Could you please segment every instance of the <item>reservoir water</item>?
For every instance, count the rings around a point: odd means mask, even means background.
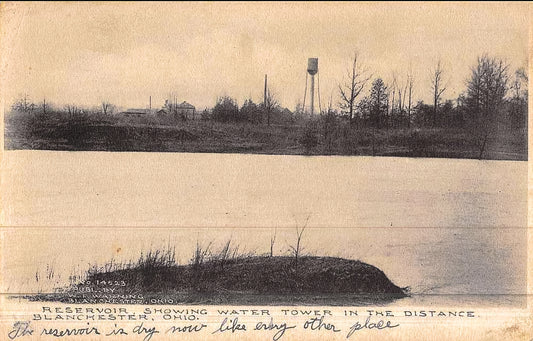
[[[296,239],[296,228],[306,226],[302,241],[305,254],[358,259],[379,267],[396,285],[412,287],[412,297],[392,303],[398,305],[488,305],[520,306],[525,305],[527,253],[527,162],[394,158],[273,156],[258,155],[15,151],[7,151],[2,162],[3,271],[2,290],[8,293],[33,292],[68,282],[68,275],[85,271],[92,264],[103,264],[110,261],[123,262],[138,258],[141,252],[174,245],[178,262],[187,264],[198,242],[218,248],[230,237],[241,253],[266,254],[270,249],[270,238],[276,234],[275,254],[285,255]],[[48,268],[54,271],[53,279],[47,283],[44,278]]]

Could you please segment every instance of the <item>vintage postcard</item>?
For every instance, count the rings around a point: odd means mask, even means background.
[[[124,2],[1,2],[0,7],[0,109],[2,113],[0,247],[0,340],[348,340],[532,340],[533,334],[528,189],[529,75],[531,16],[530,3],[334,2]]]

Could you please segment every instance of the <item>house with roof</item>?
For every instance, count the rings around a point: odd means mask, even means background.
[[[157,115],[162,116],[172,116],[179,119],[188,120],[192,120],[196,119],[196,110],[194,106],[189,103],[185,101],[179,104],[174,104],[167,100],[166,99],[164,107],[157,111]]]
[[[185,101],[175,107],[178,113],[178,114],[183,116],[187,119],[195,119],[195,112],[196,114],[195,106]]]

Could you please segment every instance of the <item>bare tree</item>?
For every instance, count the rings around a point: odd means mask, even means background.
[[[21,112],[31,113],[35,109],[36,105],[32,102],[27,94],[25,94],[20,96],[20,98],[16,100],[14,104],[12,105],[12,109]]]
[[[166,101],[165,99],[164,110],[169,114],[174,114],[176,111],[176,105],[174,100],[172,99],[167,99]]]
[[[403,111],[404,111],[406,98],[405,100],[407,90],[407,79],[405,83],[403,89],[400,85],[397,87],[398,93],[398,111],[401,115]]]
[[[486,149],[489,136],[494,133],[498,123],[498,115],[501,114],[504,104],[504,100],[508,90],[508,85],[509,77],[508,73],[509,65],[500,59],[492,58],[487,55],[484,55],[478,58],[477,66],[472,67],[471,71],[472,73],[470,78],[467,82],[467,94],[466,101],[471,117],[471,133],[479,152],[478,156],[481,160]]]
[[[265,112],[267,120],[267,125],[270,126],[271,122],[271,118],[272,114],[280,105],[276,95],[269,89],[267,89],[265,93],[266,96],[265,96],[263,104],[263,108]]]
[[[277,231],[274,228],[274,232],[271,236],[270,243],[270,257],[273,257],[274,243],[275,245]]]
[[[516,75],[517,74],[527,82],[528,80],[528,75],[525,69],[525,68],[522,67],[520,68],[516,71]]]
[[[301,242],[303,233],[305,230],[307,226],[307,224],[310,218],[309,214],[304,225],[302,228],[297,227],[296,230],[297,239],[295,244],[289,246],[292,254],[294,256],[295,260],[295,267],[296,273],[298,270],[298,264],[299,258],[301,255],[303,248]]]
[[[31,104],[31,101],[29,101],[27,93],[26,95],[25,93],[22,99],[22,103],[23,109],[25,112],[29,111],[29,108]]]
[[[413,77],[411,72],[409,68],[405,79],[405,83],[403,83],[403,80],[398,80],[396,73],[393,73],[393,78],[391,86],[390,85],[389,95],[392,101],[390,111],[393,125],[396,122],[403,122],[406,118],[407,122],[407,126],[410,127],[411,121],[412,98],[413,84]],[[398,116],[396,120],[392,119],[394,115]],[[397,98],[397,101],[394,100]],[[403,86],[399,84],[403,84]]]
[[[109,102],[105,101],[103,101],[101,105],[102,105],[102,111],[104,115],[107,115],[112,113],[113,107]]]
[[[443,70],[442,65],[440,59],[432,72],[431,85],[432,83],[433,100],[434,104],[433,111],[433,126],[436,126],[437,120],[438,107],[443,93],[446,89],[446,85],[444,84],[443,75]]]
[[[347,80],[343,84],[339,84],[338,86],[341,99],[339,105],[344,112],[348,113],[350,122],[352,125],[354,118],[354,111],[356,103],[356,100],[364,89],[366,84],[372,76],[368,74],[366,69],[361,68],[360,63],[358,65],[358,54],[354,53],[353,61],[351,69],[347,71]]]
[[[73,104],[69,104],[65,106],[65,110],[68,112],[70,118],[73,118],[80,113],[80,109],[75,105]]]
[[[391,86],[390,84],[389,91],[389,96],[391,97],[390,106],[390,111],[387,116],[386,119],[385,125],[388,127],[393,124],[394,120],[395,112],[395,101],[396,89],[398,88],[398,84],[396,72],[393,72]]]
[[[298,270],[298,261],[302,251],[301,241],[303,233],[304,232],[306,227],[305,226],[301,228],[296,227],[296,231],[297,237],[295,245],[291,245],[290,248],[293,255],[295,259],[295,265],[296,273]]]
[[[524,98],[527,102],[528,94],[528,77],[527,73],[522,66],[515,71],[515,76],[510,88],[513,92],[513,99],[519,99]]]
[[[406,96],[407,98],[409,80],[407,76],[403,89],[401,86],[397,86],[398,96],[398,116],[399,116],[397,121],[399,123],[403,122],[405,112],[406,100],[407,102]]]
[[[332,93],[328,102],[328,106],[326,111],[322,118],[323,122],[323,127],[324,143],[326,147],[326,152],[331,152],[333,146],[334,138],[336,127],[336,117],[335,112],[333,109],[333,100],[332,102],[333,93]]]
[[[412,94],[414,79],[411,71],[410,69],[407,75],[407,83],[408,99],[407,118],[408,129],[409,128],[410,128],[411,123],[411,119],[412,99]]]
[[[46,111],[49,106],[49,104],[47,104],[46,99],[45,97],[43,100],[43,101],[40,106],[41,106],[42,110],[42,114],[45,115],[46,115]]]

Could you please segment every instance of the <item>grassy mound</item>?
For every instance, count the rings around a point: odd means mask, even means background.
[[[211,261],[200,264],[177,266],[147,266],[109,272],[91,274],[88,279],[92,283],[107,281],[124,281],[144,293],[162,293],[170,291],[189,291],[211,293],[222,291],[235,291],[253,293],[280,294],[314,293],[387,294],[402,296],[406,295],[403,289],[393,284],[382,271],[371,265],[359,261],[328,257],[301,257],[296,264],[294,257],[248,257],[219,261]]]
[[[44,293],[23,297],[33,301],[56,301],[68,303],[170,304],[222,304],[245,305],[366,305],[385,304],[394,300],[408,296],[407,289],[399,287],[392,283],[381,270],[373,266],[359,261],[330,257],[299,257],[297,261],[295,257],[285,256],[270,257],[264,256],[244,256],[232,258],[217,258],[185,265],[176,265],[166,253],[149,254],[136,263],[121,269],[105,270],[101,268],[90,271],[85,280],[53,293]],[[133,298],[141,301],[127,301]]]

